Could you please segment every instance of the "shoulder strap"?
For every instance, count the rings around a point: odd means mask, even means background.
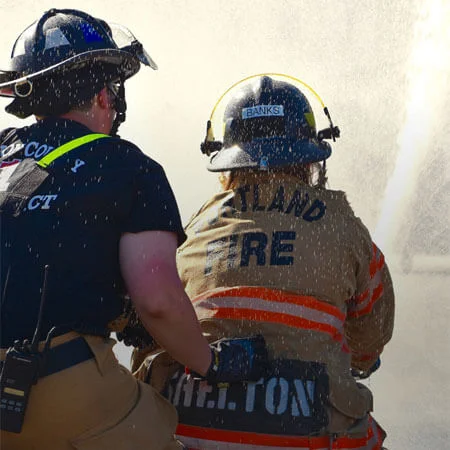
[[[45,168],[58,158],[63,155],[74,149],[79,147],[87,143],[100,139],[105,138],[111,136],[104,134],[99,134],[93,133],[77,138],[66,143],[58,147],[38,161],[37,162],[38,165]]]

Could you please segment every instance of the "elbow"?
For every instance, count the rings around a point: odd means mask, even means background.
[[[169,317],[173,315],[176,310],[173,306],[170,296],[165,294],[164,292],[160,292],[158,296],[154,296],[143,298],[138,299],[134,299],[134,302],[138,311],[140,315],[148,318],[149,319],[164,319]]]
[[[147,270],[133,286],[129,286],[129,294],[140,314],[152,319],[160,319],[175,315],[181,311],[180,303],[185,295],[183,287],[177,273],[172,266],[168,266],[163,263],[157,265],[153,264],[151,270]]]

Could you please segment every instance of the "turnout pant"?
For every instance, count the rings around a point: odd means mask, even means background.
[[[186,376],[183,369],[166,352],[149,356],[135,373],[136,377],[151,384],[158,390],[167,394],[167,398],[176,406],[179,414],[179,424],[176,431],[177,438],[190,450],[278,450],[381,450],[386,434],[371,415],[367,414],[359,419],[347,417],[335,408],[327,406],[329,422],[327,429],[307,435],[294,430],[280,430],[287,427],[287,422],[283,423],[276,416],[282,406],[275,407],[271,402],[271,397],[266,395],[264,404],[256,391],[261,388],[260,392],[264,393],[263,386],[268,386],[267,380],[263,383],[250,383],[242,397],[233,396],[233,387],[224,385],[211,385],[204,381],[200,382]],[[294,401],[294,397],[284,397],[284,409],[292,412],[295,405],[301,408],[301,404]],[[274,402],[281,403],[280,385],[278,390],[274,389]],[[270,407],[273,420],[257,411]],[[256,419],[252,422],[246,422],[253,405]],[[286,388],[289,376],[282,379]],[[244,404],[247,414],[242,413]],[[288,422],[293,418],[286,417]],[[235,393],[242,392],[239,388]]]
[[[32,388],[21,434],[1,431],[1,447],[8,450],[112,450],[178,450],[182,448],[174,437],[177,421],[176,409],[169,403],[152,387],[136,380],[128,370],[119,364],[112,350],[115,340],[93,336],[83,336],[93,354],[92,358],[42,378]],[[63,344],[81,336],[73,332],[56,338],[52,342],[52,347]],[[1,360],[6,356],[2,349]]]

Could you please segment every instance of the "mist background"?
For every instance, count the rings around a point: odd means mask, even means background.
[[[217,175],[206,171],[207,158],[200,153],[200,143],[204,138],[207,120],[218,98],[233,84],[245,77],[262,72],[284,73],[299,78],[314,88],[324,101],[341,133],[328,162],[329,188],[345,190],[350,203],[372,233],[391,268],[397,299],[396,325],[393,339],[382,355],[382,368],[367,381],[374,393],[374,416],[388,432],[388,449],[450,449],[450,382],[450,334],[448,330],[450,320],[449,203],[450,182],[448,147],[450,143],[450,3],[446,0],[345,0],[338,2],[327,0],[129,0],[58,2],[45,0],[16,2],[1,0],[2,36],[0,47],[0,69],[6,66],[14,40],[31,23],[52,7],[80,9],[95,16],[128,26],[159,66],[158,72],[145,67],[126,84],[128,109],[126,122],[120,126],[119,135],[137,144],[143,151],[163,165],[177,198],[184,224],[218,188]],[[0,129],[10,126],[22,126],[32,120],[22,121],[3,112],[8,100],[0,98]],[[318,101],[305,91],[312,105],[319,128],[328,125]],[[117,345],[117,353],[123,364],[128,365],[129,350]]]

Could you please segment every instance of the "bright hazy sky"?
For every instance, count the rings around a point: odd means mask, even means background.
[[[418,15],[419,1],[407,1],[395,6],[389,1],[331,2],[324,0],[312,2],[300,0],[169,0],[135,1],[112,0],[106,4],[98,0],[57,1],[59,8],[76,7],[108,21],[122,23],[131,29],[159,65],[159,70],[155,72],[145,67],[127,84],[128,118],[120,134],[138,144],[145,152],[164,165],[178,199],[181,212],[185,220],[196,210],[200,202],[212,193],[216,186],[216,176],[205,171],[206,159],[200,152],[199,145],[204,136],[206,122],[217,99],[232,84],[249,75],[265,72],[281,72],[300,78],[315,89],[328,107],[335,124],[341,127],[342,137],[334,146],[334,152],[329,162],[331,187],[348,191],[349,198],[372,229],[375,225],[393,158],[398,150],[396,140],[404,118],[407,67],[414,36],[414,25]],[[3,26],[0,48],[0,63],[7,60],[14,40],[21,31],[55,3],[47,0],[15,2],[0,0]],[[319,125],[327,125],[319,103],[312,97],[311,101]],[[0,112],[0,128],[15,123],[13,117]]]

